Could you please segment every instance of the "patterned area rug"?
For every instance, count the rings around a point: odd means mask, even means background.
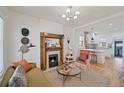
[[[64,87],[107,87],[109,82],[109,79],[108,78],[101,75],[95,72],[91,71],[83,71],[82,69],[81,76],[81,82],[79,78],[76,78],[79,76],[75,77],[68,77],[65,82]],[[63,87],[63,76],[59,74],[58,74],[56,70],[52,70],[50,71],[44,72],[46,77],[47,77],[47,78],[51,83],[54,87]]]

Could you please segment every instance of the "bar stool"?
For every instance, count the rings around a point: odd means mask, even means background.
[[[95,51],[91,51],[89,55],[90,57],[90,62],[93,63],[97,63],[97,55]]]

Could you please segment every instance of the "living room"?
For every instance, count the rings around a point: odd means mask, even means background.
[[[28,87],[36,87],[40,86],[41,87],[45,86],[62,87],[123,87],[123,82],[124,76],[120,77],[119,78],[120,74],[123,74],[123,45],[123,30],[124,22],[123,24],[124,14],[124,6],[0,6],[0,15],[4,22],[1,21],[1,25],[3,22],[4,28],[3,39],[4,41],[2,49],[3,49],[3,62],[1,66],[3,74],[2,79],[8,67],[21,60],[24,59],[29,63],[31,63],[36,67],[40,69],[35,69],[27,73],[28,78],[31,79],[29,76],[33,77],[41,71],[45,75],[41,78],[45,81],[48,79],[48,82],[40,82],[35,78],[33,86],[32,84]],[[75,73],[67,74],[63,73],[55,69],[60,65],[66,64],[61,68],[69,69],[65,67],[68,66],[69,62],[67,62],[69,55],[67,54],[71,54],[71,63],[76,62],[78,63],[69,65],[73,68],[75,65],[76,67]],[[55,59],[59,59],[60,62],[56,66],[51,69],[48,64],[47,60],[51,58],[46,59],[49,53],[51,56],[51,50],[54,55],[53,51],[59,51],[58,56],[58,58],[51,59],[51,63],[54,63]],[[74,21],[70,21],[60,17],[65,13],[66,9],[68,9],[79,12],[77,16],[79,18],[74,18]],[[90,61],[87,65],[87,62],[81,63],[76,61],[80,61],[77,59],[84,50],[85,53],[90,52]],[[23,48],[23,44],[24,45],[28,46],[26,53],[22,52]],[[77,76],[80,78],[71,77],[67,77],[72,75],[73,76]],[[63,80],[65,75],[67,79]],[[107,11],[102,13],[102,10]],[[27,32],[23,32],[25,29]],[[38,83],[44,83],[41,85]],[[28,33],[28,35],[23,34]],[[117,50],[117,55],[115,54]]]

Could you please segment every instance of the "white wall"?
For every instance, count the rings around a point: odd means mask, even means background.
[[[7,57],[8,59],[8,54],[7,56],[8,52],[8,44],[7,46],[8,41],[7,43],[8,39],[7,26],[7,25],[8,11],[6,7],[0,7],[0,15],[2,18],[4,22],[3,35],[3,59],[4,65],[4,69],[6,69],[8,60]]]
[[[35,45],[37,46],[33,48],[28,52],[29,53],[24,54],[24,58],[28,60],[28,61],[35,62],[38,64],[39,67],[40,61],[40,32],[46,32],[58,34],[63,34],[63,25],[49,21],[41,19],[36,18],[31,16],[26,15],[11,11],[9,11],[9,17],[8,22],[9,26],[8,27],[9,31],[8,29],[9,35],[8,43],[9,49],[8,56],[9,64],[13,62],[15,62],[21,59],[21,53],[19,52],[18,51],[21,45],[21,40],[22,36],[21,33],[21,29],[24,27],[28,28],[30,32],[29,35],[30,42]]]
[[[74,46],[74,40],[75,40],[74,36],[74,32],[72,28],[70,27],[63,26],[65,27],[63,27],[64,37],[64,46],[65,50],[64,48],[65,52],[64,50],[65,54],[65,57],[67,53],[68,55],[69,49],[68,51],[68,46],[71,48],[73,49],[73,52],[74,52],[74,48],[73,48]],[[69,46],[67,42],[68,37],[70,40]]]
[[[3,70],[3,66],[4,68],[3,63],[3,20],[1,16],[0,19],[0,77]]]

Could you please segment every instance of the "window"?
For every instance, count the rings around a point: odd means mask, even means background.
[[[83,42],[84,38],[83,35],[80,35],[79,38],[79,45],[81,49],[83,46]]]
[[[0,16],[0,77],[3,71],[3,20]]]

